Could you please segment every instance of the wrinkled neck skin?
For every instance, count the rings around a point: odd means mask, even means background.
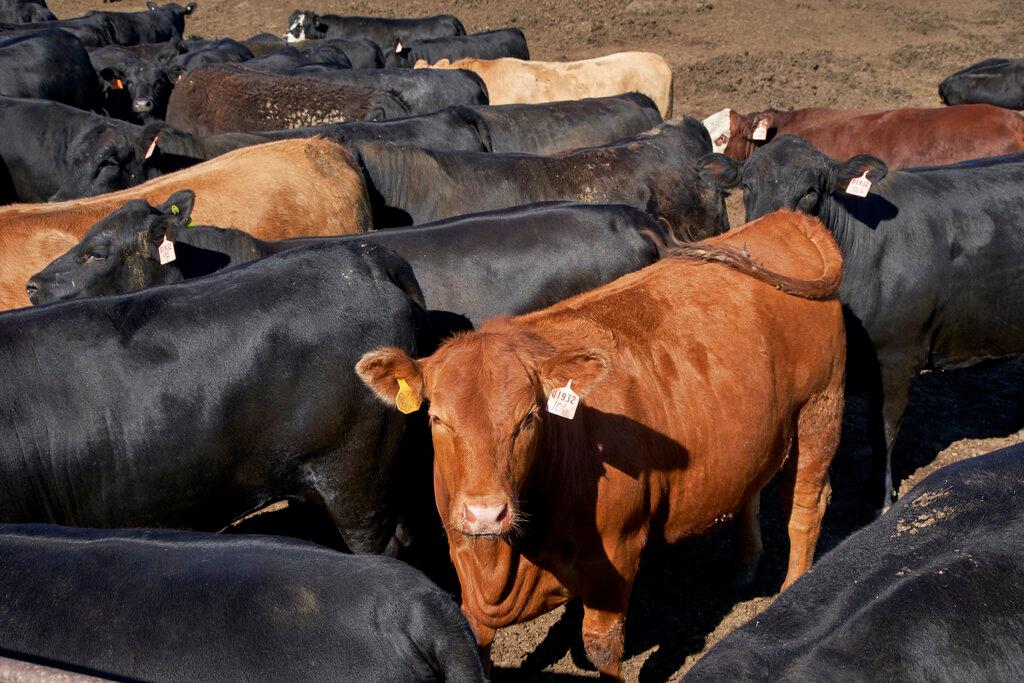
[[[575,577],[580,574],[575,562],[581,553],[573,552],[577,542],[571,531],[577,527],[576,519],[569,514],[588,511],[588,500],[572,498],[576,504],[569,510],[560,505],[558,521],[550,515],[552,497],[568,495],[561,487],[569,485],[563,465],[562,451],[556,446],[564,426],[545,424],[538,440],[538,450],[528,483],[521,495],[521,511],[527,515],[523,531],[510,539],[487,537],[471,537],[449,530],[450,552],[462,586],[463,609],[472,619],[489,628],[496,629],[531,619],[559,606],[578,593]],[[450,500],[435,466],[435,491],[443,519],[450,508]],[[560,566],[559,577],[544,567]],[[571,428],[585,432],[585,425],[579,424]],[[593,515],[592,505],[588,514]]]

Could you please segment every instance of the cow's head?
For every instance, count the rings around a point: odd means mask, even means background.
[[[185,17],[194,13],[198,6],[197,2],[193,1],[184,6],[174,3],[169,3],[159,6],[151,1],[146,3],[149,11],[162,13],[171,21],[179,35],[184,34]]]
[[[745,160],[757,149],[773,139],[777,135],[776,112],[772,110],[743,115],[727,108],[713,114],[703,121],[711,137],[715,153],[722,153],[736,160]]]
[[[184,47],[180,41],[171,41],[152,59],[134,61],[128,64],[107,66],[101,69],[100,74],[108,101],[121,97],[128,102],[135,119],[144,123],[157,119],[165,119],[167,107],[178,73],[175,63],[175,59]]]
[[[485,330],[454,337],[428,358],[416,361],[397,348],[385,348],[366,354],[355,367],[358,375],[385,402],[408,410],[427,400],[435,455],[435,485],[440,513],[448,528],[468,536],[508,536],[524,519],[521,504],[545,431],[564,426],[550,423],[567,419],[545,412],[548,394],[572,381],[571,387],[582,399],[606,373],[608,359],[602,351],[586,348],[556,349],[535,335],[522,332],[489,332]]]
[[[61,201],[107,193],[128,188],[148,180],[150,172],[145,157],[149,142],[116,126],[100,124],[83,128],[71,141],[67,150],[68,167],[75,169],[49,201]]]
[[[288,18],[288,27],[283,37],[288,42],[299,42],[307,39],[323,37],[329,27],[320,20],[319,16],[310,10],[295,10]]]
[[[26,286],[30,301],[36,305],[50,302],[134,291],[145,287],[182,280],[180,269],[161,264],[158,250],[164,239],[173,242],[177,233],[189,224],[195,196],[191,190],[180,190],[159,206],[154,207],[142,200],[131,200],[115,212],[93,225],[78,244],[31,278]]]
[[[835,162],[802,138],[786,135],[756,151],[745,161],[737,161],[719,153],[708,154],[698,161],[698,168],[702,177],[718,186],[722,191],[737,187],[742,189],[747,222],[779,209],[798,210],[811,215],[818,215],[825,197],[846,192],[852,180],[865,175],[871,183],[876,183],[887,174],[888,168],[885,163],[874,157],[859,154],[844,162]]]

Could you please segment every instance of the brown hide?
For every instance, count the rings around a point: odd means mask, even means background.
[[[768,143],[776,137],[789,134],[804,138],[833,159],[847,159],[861,153],[882,159],[892,168],[944,165],[971,159],[1024,151],[1024,119],[1014,111],[985,104],[971,104],[934,108],[910,108],[880,111],[810,108],[787,112],[771,110],[744,115],[730,113],[730,138],[723,153],[739,161],[748,158],[758,146],[767,142],[755,142],[752,137],[759,120],[766,119],[768,123]]]
[[[160,177],[124,191],[59,203],[0,206],[0,311],[30,305],[25,288],[26,281],[81,240],[88,228],[132,199],[141,198],[153,205],[160,204],[179,189],[192,189],[197,195],[192,217],[195,223],[236,227],[264,240],[303,236],[363,233],[371,228],[371,214],[364,182],[355,162],[342,146],[320,139],[282,140],[240,149],[182,171]]]
[[[814,217],[780,211],[709,241],[673,250],[687,255],[671,257],[605,286],[530,315],[486,322],[480,330],[450,339],[433,355],[417,363],[396,349],[373,351],[361,360],[356,371],[383,399],[394,402],[399,378],[429,401],[435,456],[435,494],[463,591],[463,608],[483,646],[488,646],[497,628],[531,619],[578,595],[584,603],[583,637],[589,657],[605,675],[619,676],[624,622],[631,588],[645,544],[701,535],[735,514],[741,516],[739,557],[749,564],[761,553],[756,506],[760,489],[782,468],[783,501],[789,507],[790,560],[785,586],[809,568],[829,493],[828,467],[840,437],[846,340],[837,292],[842,258],[828,231]],[[546,396],[569,380],[582,401],[572,421],[546,412]],[[486,536],[475,534],[481,512],[494,521]]]

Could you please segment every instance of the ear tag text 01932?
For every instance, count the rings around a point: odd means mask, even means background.
[[[404,414],[409,414],[417,411],[421,405],[421,400],[402,377],[397,379],[399,387],[395,400],[397,409]]]
[[[860,197],[866,197],[869,192],[872,185],[871,181],[867,177],[867,171],[865,171],[863,175],[851,180],[847,187],[846,192],[848,194]]]
[[[548,412],[570,420],[573,419],[577,408],[579,404],[579,396],[572,390],[571,385],[571,378],[564,387],[553,390],[548,398],[547,407]]]
[[[165,265],[176,260],[176,255],[173,242],[169,241],[165,236],[158,248],[159,261],[160,265]]]

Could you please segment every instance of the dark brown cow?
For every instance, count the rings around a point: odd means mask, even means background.
[[[383,348],[363,356],[356,371],[381,398],[409,412],[428,399],[435,458],[434,481],[436,504],[449,533],[450,552],[462,584],[463,608],[483,648],[489,647],[496,629],[535,617],[578,595],[584,603],[583,639],[589,657],[605,676],[620,677],[625,613],[641,554],[648,541],[669,542],[701,534],[738,514],[738,554],[749,580],[762,548],[757,513],[760,489],[782,468],[782,497],[789,511],[790,551],[786,587],[809,568],[829,494],[828,467],[838,442],[842,412],[845,348],[841,308],[835,294],[841,277],[841,256],[830,235],[816,219],[781,211],[711,241],[673,246],[662,262],[531,315],[489,320],[477,331],[452,338],[430,357],[416,362],[399,349]],[[567,385],[579,396],[574,416],[567,419],[544,405]]]
[[[213,67],[194,70],[182,78],[173,91],[168,105],[167,120],[170,125],[187,132],[200,135],[228,132],[266,131],[307,127],[321,124],[403,117],[411,113],[408,107],[388,92],[359,86],[336,83],[308,77]]]
[[[894,168],[943,165],[976,158],[1008,154],[1024,150],[1024,118],[1013,111],[985,104],[972,104],[935,108],[911,108],[888,110],[855,110],[812,108],[789,111],[770,110],[741,115],[730,109],[723,110],[704,120],[715,150],[737,160],[746,160],[756,148],[780,136],[788,134],[804,138],[828,156],[844,160],[860,153],[878,157]]]

